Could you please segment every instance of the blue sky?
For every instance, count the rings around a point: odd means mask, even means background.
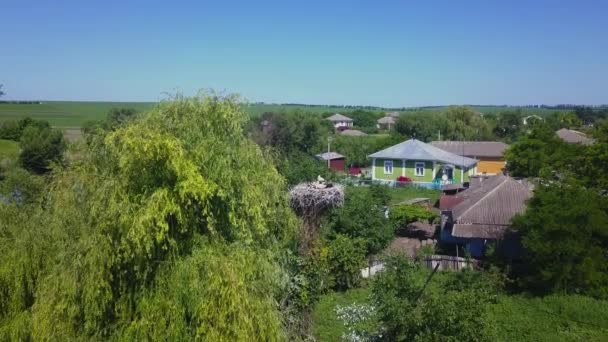
[[[608,1],[565,0],[457,1],[287,1],[60,1],[0,0],[1,43],[0,48],[0,80],[8,99],[147,101],[162,99],[165,92],[191,95],[203,87],[238,93],[250,101],[401,106],[456,104],[555,104],[559,103],[600,104],[608,102]]]

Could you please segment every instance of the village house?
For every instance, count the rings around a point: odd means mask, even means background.
[[[372,180],[382,182],[394,182],[401,176],[410,178],[413,183],[425,186],[438,188],[443,184],[468,182],[470,176],[476,173],[477,160],[448,152],[415,139],[411,139],[369,155],[372,160]]]
[[[345,156],[335,152],[326,152],[319,154],[315,155],[316,159],[324,161],[327,163],[329,169],[335,172],[345,172]]]
[[[430,144],[445,151],[458,155],[476,159],[478,160],[476,174],[482,174],[493,175],[502,173],[506,166],[506,162],[503,154],[508,147],[508,145],[502,142],[490,141],[433,141]]]
[[[556,130],[556,135],[560,138],[566,142],[570,143],[588,145],[592,144],[593,140],[584,133],[579,131],[563,128],[557,131]]]
[[[339,130],[348,129],[352,127],[353,127],[353,119],[350,118],[338,113],[336,113],[325,119],[331,122],[334,126],[335,129]]]
[[[397,112],[388,112],[384,117],[377,120],[377,128],[390,131],[391,129],[395,124],[401,113]]]
[[[519,252],[519,245],[516,240],[505,237],[512,218],[517,214],[524,213],[526,206],[526,202],[532,195],[531,187],[526,183],[501,174],[494,176],[479,176],[471,177],[469,188],[461,191],[457,190],[455,194],[444,194],[440,200],[441,218],[440,243],[464,247],[472,257],[478,258],[483,257],[488,241],[501,241],[501,252],[510,256],[516,256]]]

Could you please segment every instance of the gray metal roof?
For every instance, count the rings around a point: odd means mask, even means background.
[[[385,117],[378,119],[377,122],[379,124],[394,124],[396,121],[395,117],[389,116],[385,116]]]
[[[525,212],[526,202],[532,195],[531,189],[526,185],[521,183],[510,177],[502,175],[497,175],[484,180],[477,186],[464,191],[460,196],[465,197],[463,201],[450,210],[453,224],[452,236],[467,238],[499,238],[510,224],[514,215]]]
[[[354,120],[350,118],[338,113],[336,113],[331,116],[325,119],[334,122],[342,121],[346,121],[350,122]]]
[[[593,140],[587,137],[585,133],[574,130],[563,128],[556,132],[559,138],[569,143],[578,143],[586,145],[592,144]]]
[[[508,147],[508,145],[502,142],[490,141],[432,141],[430,144],[436,147],[454,154],[476,158],[474,157],[490,157],[499,158],[503,157],[504,152]]]
[[[370,158],[397,159],[401,159],[427,161],[436,161],[451,164],[458,166],[471,167],[477,164],[477,160],[470,158],[456,155],[415,139],[411,139],[367,156]]]
[[[334,152],[324,152],[326,153],[317,154],[316,157],[323,160],[330,160],[346,158],[344,156],[338,153]]]
[[[340,133],[341,135],[350,136],[367,136],[367,134],[359,130],[352,129],[348,129],[341,132]]]

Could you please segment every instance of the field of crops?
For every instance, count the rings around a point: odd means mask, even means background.
[[[50,121],[52,126],[63,128],[77,128],[87,121],[103,119],[111,108],[133,108],[140,111],[144,111],[153,107],[155,103],[147,102],[68,102],[50,101],[39,104],[24,104],[0,103],[0,121],[28,117]],[[283,112],[299,110],[316,113],[332,113],[337,112],[346,114],[357,109],[353,107],[337,106],[316,106],[269,104],[245,104],[244,109],[249,115],[254,116],[260,115],[265,112]],[[514,110],[514,107],[488,107],[475,106],[474,110],[484,113],[495,113],[506,110]],[[522,108],[525,113],[542,115],[555,111],[541,108]],[[410,109],[424,111],[440,111],[446,107],[432,107],[434,108]],[[377,108],[367,110],[382,112],[384,110]]]

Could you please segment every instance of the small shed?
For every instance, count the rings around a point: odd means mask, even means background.
[[[326,153],[317,154],[315,157],[320,160],[327,162],[329,169],[336,172],[344,172],[346,163],[345,162],[345,156],[335,152],[324,152]]]

